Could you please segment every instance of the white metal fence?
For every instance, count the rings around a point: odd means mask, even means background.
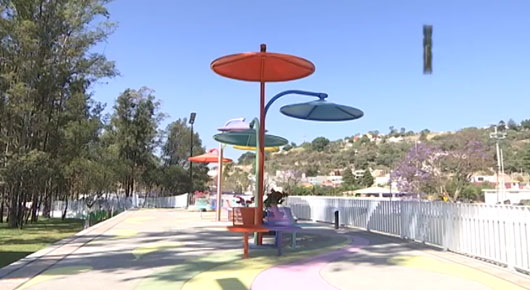
[[[92,211],[101,210],[124,211],[133,208],[187,208],[188,194],[181,194],[183,195],[164,197],[140,197],[136,196],[127,198],[116,198],[116,197],[105,199],[100,199],[95,202],[91,209]],[[71,201],[68,201],[66,218],[84,218],[88,213],[88,208],[85,201],[81,200],[75,200]],[[64,211],[66,203],[63,201],[54,201],[52,205],[52,217],[60,217]]]
[[[468,204],[458,204],[439,202],[415,201],[396,201],[350,198],[307,196],[292,196],[287,199],[287,204],[298,218],[334,223],[334,213],[338,210],[340,224],[352,226],[399,236],[403,238],[436,245],[451,251],[501,264],[530,273],[530,207],[502,205]]]

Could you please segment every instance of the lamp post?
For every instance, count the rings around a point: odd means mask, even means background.
[[[196,114],[197,113],[193,112],[190,115],[189,123],[191,126],[190,145],[190,157],[194,156],[193,155],[193,137],[194,133],[193,126],[195,120]],[[193,188],[192,166],[192,163],[194,163],[190,161],[189,167],[190,187],[189,192],[190,190],[190,194],[189,198],[188,203],[189,205],[191,201],[192,192]]]

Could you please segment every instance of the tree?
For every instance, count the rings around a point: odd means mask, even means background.
[[[322,151],[326,148],[330,141],[327,138],[323,137],[318,137],[314,139],[311,144],[311,148],[316,151]]]
[[[522,151],[522,166],[527,173],[530,173],[530,145],[526,145]]]
[[[530,128],[530,119],[526,119],[526,120],[521,121],[521,127],[526,130],[529,130]]]
[[[350,168],[349,167],[344,170],[342,175],[342,179],[345,185],[350,185],[348,186],[354,185],[356,184],[356,180],[355,177],[352,172]]]
[[[194,190],[201,190],[205,188],[209,178],[207,174],[208,170],[207,164],[196,163],[193,165],[192,180],[190,180],[189,175],[184,168],[191,166],[188,157],[190,157],[191,131],[186,118],[180,119],[168,124],[166,131],[167,137],[162,147],[162,158],[163,162],[162,171],[163,180],[161,187],[164,194],[176,193],[180,194],[190,190],[191,187]],[[193,139],[193,155],[199,155],[205,153],[205,149],[202,145],[202,141],[198,132],[194,132]]]
[[[231,163],[227,165],[223,171],[224,179],[223,188],[237,193],[242,193],[246,191],[250,188],[251,184],[251,180],[249,178],[249,174],[239,168],[234,166]]]
[[[502,120],[498,123],[497,127],[499,131],[505,131],[506,129],[506,123]]]
[[[373,185],[374,183],[374,179],[369,169],[366,169],[363,174],[359,183],[363,186],[365,187],[369,187]]]
[[[476,130],[463,130],[454,135],[451,146],[453,149],[446,152],[442,161],[442,172],[451,177],[451,179],[454,184],[454,191],[449,193],[452,195],[452,199],[456,201],[464,187],[468,185],[471,177],[474,172],[487,168],[494,165],[487,161],[491,160],[487,156],[487,149],[481,139],[480,132]]]
[[[423,129],[425,130],[420,131],[420,135],[419,140],[423,142],[427,141],[427,137],[430,132],[428,129]]]
[[[292,149],[293,148],[290,144],[286,144],[286,145],[282,147],[282,151],[286,151],[286,152]]]
[[[443,154],[438,148],[431,145],[421,143],[413,146],[405,157],[391,173],[391,180],[396,181],[399,190],[403,192],[412,193],[424,193],[430,190],[439,188],[438,182],[441,182],[441,178],[438,174],[440,169],[439,160]]]
[[[255,163],[256,155],[254,152],[244,152],[238,159],[238,164],[245,165]]]
[[[390,126],[389,129],[389,134],[387,135],[392,136],[394,136],[397,132],[397,128],[396,130],[394,126]]]
[[[508,129],[510,130],[519,131],[519,127],[517,123],[512,119],[509,119],[508,123],[507,124]]]
[[[69,177],[65,176],[68,167],[78,158],[90,160],[87,150],[94,141],[92,137],[88,143],[79,142],[75,137],[67,140],[66,129],[72,123],[82,125],[89,117],[90,113],[86,113],[91,106],[91,97],[87,90],[93,82],[103,77],[110,77],[116,74],[113,63],[91,49],[98,43],[105,40],[113,29],[113,24],[108,21],[108,13],[104,5],[109,1],[103,0],[40,1],[34,0],[0,1],[0,4],[0,104],[0,156],[3,178],[5,182],[3,196],[8,201],[9,227],[21,227],[29,216],[28,212],[36,219],[37,208],[42,206],[45,215],[49,211],[52,198],[71,194],[74,187]],[[8,170],[19,170],[24,168],[32,171],[14,176]],[[65,143],[71,141],[82,145],[80,149],[69,152],[73,147]],[[83,114],[74,115],[74,110],[84,107]],[[30,201],[33,207],[28,211],[25,206]],[[72,131],[83,132],[77,129]]]
[[[122,183],[125,188],[125,193],[127,197],[134,193],[135,183],[153,157],[153,152],[157,143],[158,132],[157,127],[161,117],[157,112],[159,104],[152,94],[152,90],[145,88],[139,90],[127,89],[117,99],[114,113],[111,120],[111,129],[114,135],[114,141],[118,148],[118,152],[119,156],[125,165],[122,175]]]
[[[319,167],[318,165],[313,163],[314,164],[309,164],[305,167],[305,171],[304,172],[306,176],[317,176],[319,171]]]
[[[298,187],[300,183],[302,177],[302,173],[300,171],[296,170],[286,170],[288,171],[284,171],[282,175],[278,184],[278,185],[282,187],[284,192],[287,192],[288,194],[292,194],[294,188]]]
[[[165,143],[162,147],[163,158],[166,165],[170,165],[189,166],[188,156],[190,158],[191,128],[187,124],[187,118],[179,119],[169,124],[166,130],[167,134],[167,138]],[[199,134],[195,131],[193,138],[193,155],[199,155],[205,153]]]

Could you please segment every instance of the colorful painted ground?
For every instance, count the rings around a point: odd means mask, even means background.
[[[213,215],[173,210],[139,210],[125,213],[112,220],[106,222],[97,229],[87,234],[87,238],[69,254],[52,263],[35,276],[24,277],[23,268],[2,279],[20,279],[23,283],[19,289],[203,289],[211,290],[218,289],[292,289],[516,289],[524,289],[530,285],[530,280],[506,273],[496,276],[480,267],[474,267],[475,261],[471,260],[465,265],[443,257],[444,254],[425,247],[412,246],[400,240],[361,231],[349,230],[334,231],[329,225],[310,223],[301,223],[306,232],[299,234],[296,248],[290,248],[289,235],[285,235],[284,256],[277,256],[274,247],[250,248],[250,259],[242,259],[242,237],[238,234],[230,233],[225,230],[226,223],[213,222]],[[272,243],[273,236],[265,237],[265,243]]]

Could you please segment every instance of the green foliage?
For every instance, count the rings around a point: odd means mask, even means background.
[[[101,126],[99,114],[103,106],[93,102],[87,89],[94,82],[103,77],[113,77],[116,73],[113,63],[106,60],[105,56],[91,50],[95,45],[105,40],[115,27],[108,20],[108,13],[105,7],[106,0],[85,1],[81,0],[56,1],[21,0],[17,1],[1,1],[0,6],[0,93],[0,156],[2,171],[7,173],[9,167],[15,170],[32,167],[33,170],[17,176],[2,176],[6,181],[6,190],[2,198],[8,202],[10,227],[21,227],[28,213],[24,205],[32,200],[34,207],[29,210],[32,222],[37,220],[37,205],[41,199],[44,214],[49,213],[53,193],[58,199],[78,195],[80,186],[77,177],[81,169],[92,168],[88,163],[94,159],[94,147]]]
[[[224,177],[223,188],[225,190],[232,191],[238,193],[242,193],[246,191],[250,188],[251,184],[251,180],[249,178],[249,173],[245,172],[239,168],[234,167],[231,163],[225,166],[223,173]]]
[[[90,213],[88,219],[89,223],[89,227],[90,226],[94,225],[111,217],[111,213],[109,211],[103,210],[98,210]]]
[[[314,139],[311,144],[311,148],[316,151],[322,151],[327,147],[330,142],[327,138],[323,137],[318,137]]]
[[[518,124],[512,119],[510,119],[507,124],[508,129],[511,130],[515,131],[519,131],[520,128]]]
[[[293,189],[290,195],[299,196],[307,195],[326,196],[344,196],[343,192],[357,189],[360,187],[353,185],[346,185],[338,187],[324,187],[316,185],[311,187],[305,187],[299,186]]]
[[[523,169],[527,172],[530,172],[530,144],[526,146],[525,146],[523,150],[522,149],[521,158],[522,163],[521,165]]]
[[[158,132],[157,127],[161,117],[157,112],[159,104],[152,94],[152,90],[145,88],[138,90],[126,89],[117,99],[115,107],[115,112],[111,119],[110,127],[114,140],[113,140],[118,149],[118,155],[124,164],[122,175],[122,184],[124,184],[126,196],[130,196],[134,191],[136,182],[147,166],[152,163],[153,155],[153,151],[157,144],[157,136]]]
[[[526,119],[522,121],[521,122],[521,127],[526,130],[530,130],[530,119]]]
[[[288,144],[282,147],[282,151],[288,151],[292,149],[293,147],[292,145]]]
[[[184,119],[179,119],[169,124],[166,129],[167,135],[167,139],[165,143],[162,147],[163,158],[166,165],[170,165],[189,166],[188,157],[190,157],[191,141],[191,127],[187,126],[188,121],[185,117]],[[205,153],[201,140],[198,133],[194,132],[193,137],[193,156]]]
[[[359,184],[365,187],[369,187],[373,185],[374,181],[374,179],[369,169],[366,169],[364,172],[364,173],[359,182]]]
[[[82,230],[83,226],[83,221],[78,219],[49,219],[43,218],[37,222],[26,226],[22,229],[14,228],[7,228],[7,224],[0,224],[0,267],[5,266],[45,247],[55,242],[68,237]]]
[[[250,164],[255,163],[256,158],[256,154],[254,152],[250,152],[250,151],[242,154],[238,159],[238,164],[242,165],[246,165]]]
[[[313,163],[312,164],[308,164],[305,168],[304,172],[306,176],[317,176],[319,172],[319,166]]]
[[[91,86],[101,78],[114,77],[117,73],[114,64],[92,48],[104,41],[114,28],[114,24],[108,21],[109,14],[105,7],[109,0],[61,0],[53,1],[19,0],[0,2],[0,180],[4,186],[0,195],[0,221],[4,220],[3,209],[8,208],[9,226],[21,228],[28,221],[37,222],[39,209],[47,217],[50,213],[52,200],[66,200],[84,197],[87,203],[106,193],[119,193],[123,190],[127,195],[144,190],[152,190],[160,193],[183,192],[183,186],[190,183],[180,160],[186,158],[171,150],[179,142],[184,142],[182,147],[189,148],[189,143],[170,131],[164,157],[168,165],[154,154],[160,147],[158,124],[163,115],[157,113],[158,103],[150,90],[144,88],[136,91],[129,89],[117,98],[111,119],[101,115],[105,107],[92,99]],[[194,182],[197,188],[203,187],[207,180],[207,167],[199,165],[194,172]],[[202,151],[200,139],[195,135],[195,151]],[[29,210],[25,207],[29,204],[33,205]]]
[[[468,184],[463,187],[459,195],[459,200],[466,202],[474,201],[475,202],[484,202],[484,196],[483,189],[492,189],[496,187],[492,184],[486,183],[480,184]],[[458,190],[458,185],[454,182],[450,182],[446,187],[447,192],[451,195],[454,195],[454,191]]]
[[[350,168],[348,166],[343,172],[342,179],[344,184],[347,185],[354,185],[356,184],[356,180],[355,177],[352,172]]]

